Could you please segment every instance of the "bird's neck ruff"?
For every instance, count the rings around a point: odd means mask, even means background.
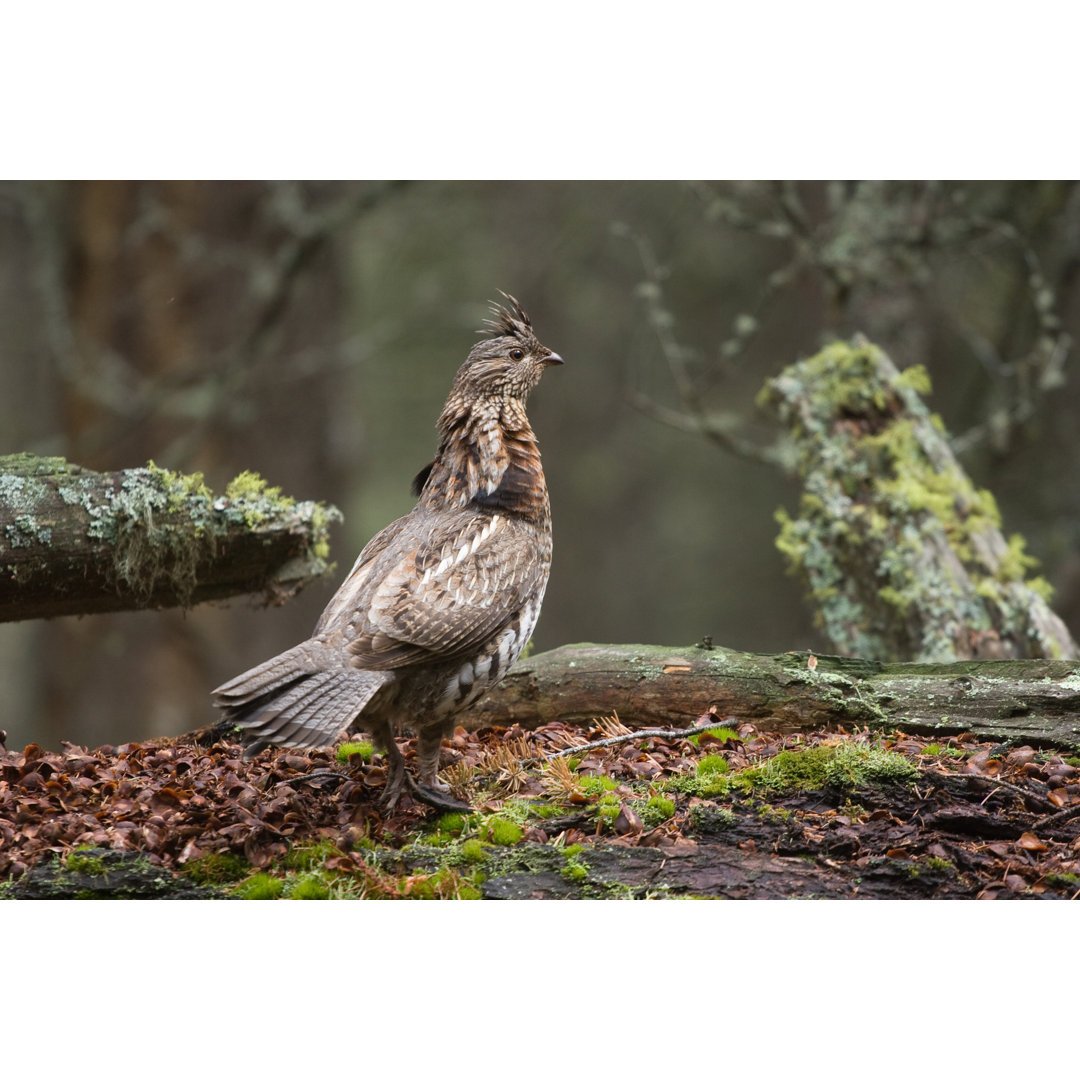
[[[420,503],[431,509],[476,507],[523,517],[539,523],[550,518],[549,500],[537,441],[528,421],[523,403],[512,397],[503,400],[488,399],[469,403],[451,398],[446,404],[438,424],[441,439],[436,459],[421,493]]]

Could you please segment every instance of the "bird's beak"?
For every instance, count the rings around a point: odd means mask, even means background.
[[[550,353],[541,361],[546,365],[560,365],[564,363],[563,359],[556,353]]]

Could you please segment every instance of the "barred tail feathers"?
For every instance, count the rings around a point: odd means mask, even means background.
[[[393,672],[359,670],[341,662],[340,654],[327,656],[314,642],[306,642],[240,675],[213,691],[214,704],[225,712],[228,721],[246,729],[256,740],[245,750],[245,757],[252,757],[269,744],[302,749],[328,745],[352,722],[379,689],[394,678]]]

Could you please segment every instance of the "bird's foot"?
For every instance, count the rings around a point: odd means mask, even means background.
[[[465,803],[459,802],[451,797],[449,786],[435,777],[427,786],[414,780],[406,771],[405,781],[412,796],[421,802],[445,812],[470,813],[474,812],[473,807]]]
[[[449,794],[449,786],[436,778],[428,785],[418,783],[409,773],[403,763],[392,759],[381,801],[383,808],[387,811],[394,811],[404,790],[408,790],[411,796],[418,801],[445,812],[471,813],[474,809],[467,804],[456,801]]]
[[[383,794],[380,800],[381,806],[387,811],[392,811],[396,808],[406,784],[408,778],[402,761],[391,756],[384,788]]]
[[[430,754],[421,754],[419,783],[408,771],[397,744],[390,738],[386,750],[388,772],[382,802],[383,809],[390,811],[395,809],[403,791],[407,789],[412,797],[418,801],[444,812],[470,813],[474,811],[470,805],[456,801],[450,795],[450,787],[437,777],[437,741],[435,758],[429,761]]]

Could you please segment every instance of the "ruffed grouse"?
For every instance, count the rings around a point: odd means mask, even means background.
[[[527,314],[512,296],[506,306],[493,305],[487,338],[476,344],[457,373],[437,425],[440,440],[435,460],[415,478],[416,507],[372,538],[321,616],[310,639],[223,684],[212,693],[226,720],[255,736],[244,756],[252,756],[267,746],[314,747],[330,744],[346,729],[367,731],[389,759],[385,801],[394,806],[405,783],[423,801],[446,806],[448,788],[437,776],[441,740],[452,726],[452,718],[501,678],[520,655],[535,626],[548,579],[552,549],[549,500],[537,442],[526,415],[525,402],[547,366],[564,362],[536,338]],[[409,776],[393,735],[404,726],[417,730],[418,783]]]

